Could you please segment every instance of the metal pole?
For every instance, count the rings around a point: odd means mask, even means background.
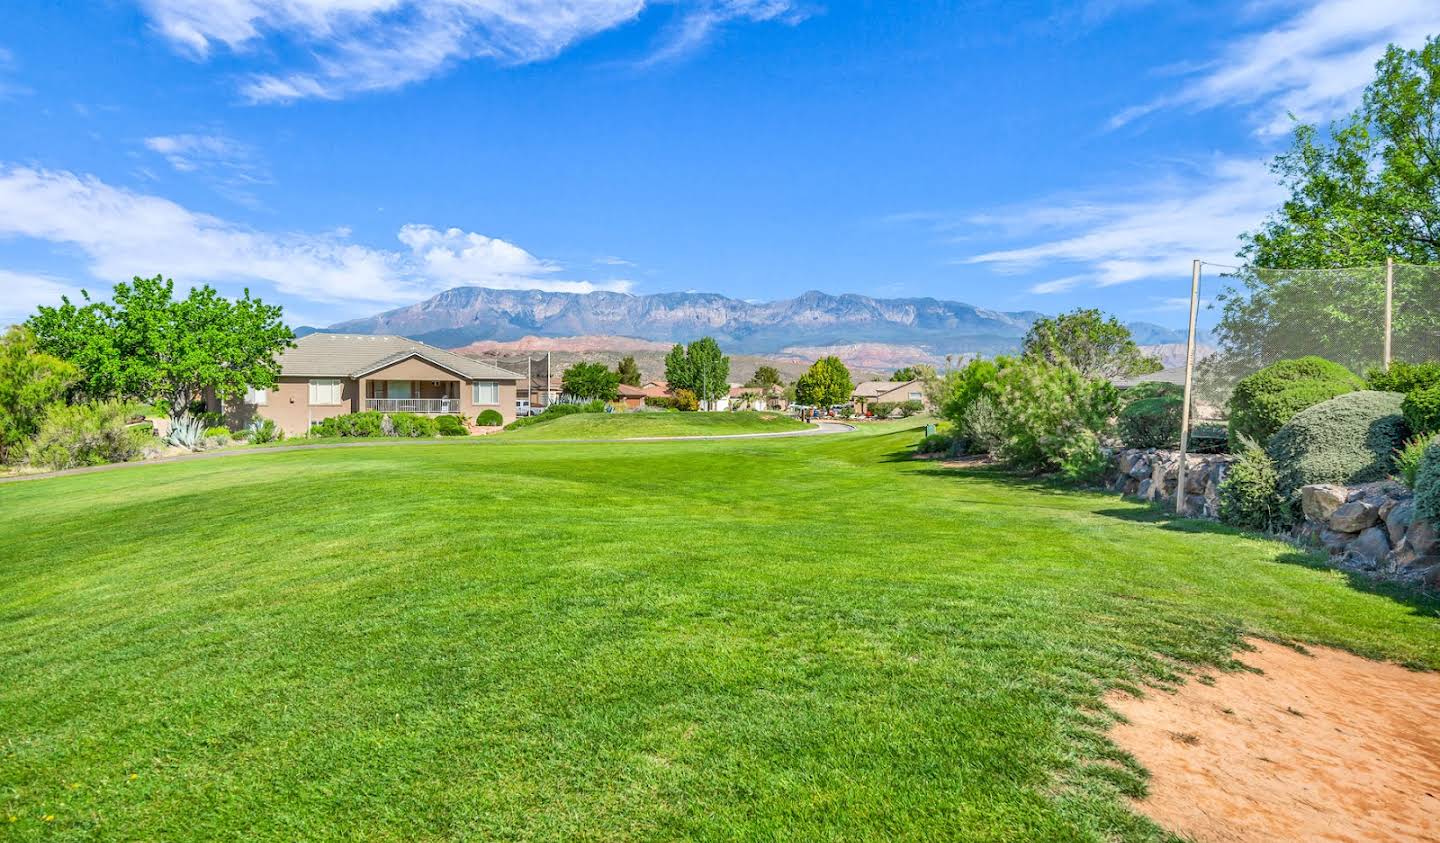
[[[1176,503],[1176,513],[1181,516],[1185,515],[1186,476],[1192,395],[1195,348],[1195,337],[1202,261],[1195,259],[1192,263],[1192,287],[1190,301],[1188,336],[1181,425],[1179,462],[1177,478]]]
[[[1394,258],[1387,255],[1386,264],[1386,282],[1385,297],[1383,366],[1388,372],[1392,361],[1393,294],[1394,288]]]

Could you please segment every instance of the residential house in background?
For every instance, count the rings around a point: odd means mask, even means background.
[[[916,400],[924,404],[926,400],[923,381],[913,380],[904,382],[884,381],[869,381],[858,384],[852,394],[855,412],[859,414],[865,413],[865,407],[880,403],[903,403],[910,400]]]
[[[526,376],[399,336],[314,333],[301,338],[280,356],[281,372],[276,389],[253,391],[238,402],[211,401],[211,410],[224,413],[231,424],[243,424],[256,416],[271,419],[290,436],[306,433],[311,425],[330,417],[369,410],[437,415],[462,415],[469,419],[490,408],[500,413],[506,424],[516,418],[516,386]]]
[[[755,386],[731,385],[729,393],[729,405],[731,409],[740,410],[771,411],[785,411],[788,407],[784,391],[780,386],[774,386],[764,389]]]
[[[618,402],[628,410],[638,409],[644,406],[645,400],[648,396],[644,388],[631,386],[623,383],[618,385]]]

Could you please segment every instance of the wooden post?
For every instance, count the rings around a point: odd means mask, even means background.
[[[1194,360],[1196,341],[1195,337],[1201,272],[1201,260],[1192,260],[1192,287],[1190,300],[1189,321],[1180,439],[1180,451],[1177,478],[1176,503],[1176,513],[1182,517],[1185,513],[1186,483],[1188,443],[1193,385]]]
[[[1388,371],[1391,365],[1392,359],[1393,298],[1394,286],[1394,258],[1386,256],[1386,277],[1384,319],[1383,367]]]

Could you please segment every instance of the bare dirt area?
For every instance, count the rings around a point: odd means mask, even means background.
[[[1440,674],[1413,671],[1326,648],[1310,648],[1307,654],[1269,642],[1251,641],[1258,650],[1237,655],[1238,660],[1259,671],[1216,674],[1207,679],[1193,680],[1174,693],[1151,689],[1142,700],[1118,693],[1107,701],[1130,722],[1115,725],[1109,736],[1150,771],[1149,795],[1134,806],[1165,829],[1194,841],[1440,841]]]

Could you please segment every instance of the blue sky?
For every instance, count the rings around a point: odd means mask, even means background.
[[[283,302],[295,324],[325,324],[411,302],[459,284],[561,290],[712,291],[749,299],[776,299],[808,290],[948,298],[1006,310],[1100,306],[1129,318],[1181,325],[1191,257],[1232,263],[1239,232],[1256,226],[1281,197],[1265,162],[1285,144],[1290,116],[1325,122],[1354,106],[1386,42],[1415,46],[1440,29],[1440,4],[1433,0],[953,2],[757,0],[110,0],[6,5],[0,24],[0,319],[15,319],[68,291],[154,273]]]

